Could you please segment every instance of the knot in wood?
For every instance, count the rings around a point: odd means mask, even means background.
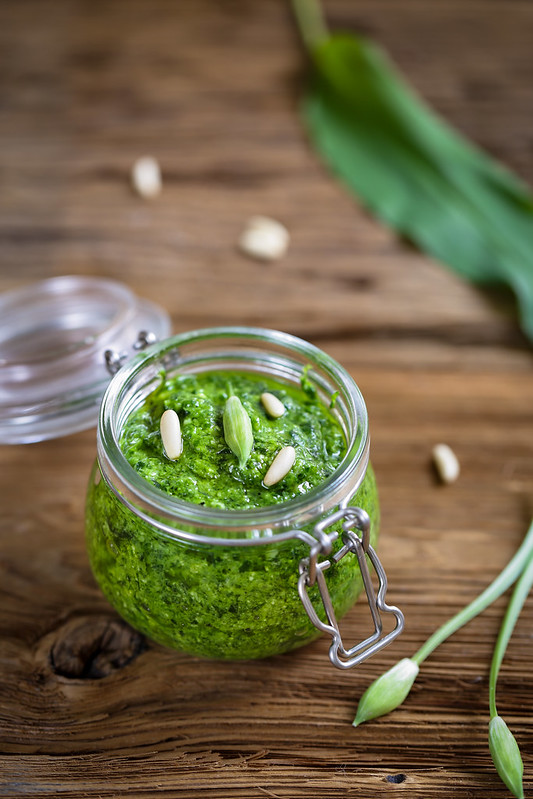
[[[388,775],[387,774],[386,780],[387,782],[395,784],[399,784],[403,783],[406,779],[406,775],[402,773],[398,773],[400,774]]]
[[[71,679],[100,679],[125,666],[137,657],[145,648],[145,638],[121,619],[87,616],[70,620],[58,630],[56,640],[51,649],[50,656],[52,669],[55,673]]]

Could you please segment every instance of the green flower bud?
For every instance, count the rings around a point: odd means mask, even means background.
[[[419,667],[416,662],[408,658],[404,658],[373,682],[361,697],[357,710],[356,718],[353,723],[355,727],[364,722],[391,712],[403,702],[409,693],[419,671]]]
[[[253,444],[253,435],[250,417],[249,416],[238,397],[231,395],[226,402],[223,415],[223,423],[224,435],[227,445],[239,460],[239,465],[242,469],[250,455]]]
[[[492,758],[499,776],[512,793],[519,799],[523,799],[524,795],[522,782],[523,764],[518,744],[506,723],[498,714],[492,718],[489,725],[489,746]]]

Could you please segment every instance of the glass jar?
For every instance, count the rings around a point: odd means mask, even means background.
[[[0,295],[0,443],[5,444],[26,444],[67,435],[96,426],[102,396],[109,383],[110,373],[134,351],[138,351],[151,341],[168,336],[171,328],[168,313],[156,304],[137,296],[125,285],[109,279],[89,276],[66,275],[47,279]]]
[[[350,375],[329,356],[303,340],[275,331],[243,327],[206,329],[178,335],[151,347],[117,371],[102,400],[98,428],[98,455],[89,486],[86,510],[87,545],[93,573],[110,603],[134,627],[160,643],[194,655],[220,659],[252,659],[282,653],[308,643],[325,631],[332,637],[330,659],[342,669],[356,664],[392,640],[403,628],[402,612],[385,604],[386,579],[375,552],[379,523],[379,508],[374,475],[368,462],[369,442],[367,413],[362,395]],[[161,380],[162,369],[167,375],[226,370],[261,374],[285,383],[299,385],[304,373],[326,406],[335,397],[333,412],[344,432],[347,452],[338,468],[324,483],[301,496],[279,504],[250,510],[222,510],[185,502],[156,488],[136,472],[122,453],[119,442],[124,422]],[[364,586],[370,603],[374,634],[349,649],[343,645],[337,621],[354,603]],[[390,612],[396,617],[396,627],[384,636],[381,625],[381,612]],[[368,570],[368,560],[374,565],[380,585],[375,592]]]

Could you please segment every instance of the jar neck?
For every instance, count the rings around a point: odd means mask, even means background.
[[[366,408],[361,393],[350,375],[330,357],[314,346],[298,338],[275,331],[252,328],[237,327],[200,330],[180,335],[153,346],[122,368],[112,381],[103,399],[98,430],[98,460],[103,477],[121,502],[165,535],[184,540],[204,540],[213,543],[257,543],[285,539],[290,531],[310,524],[339,504],[347,503],[364,479],[369,458],[369,440]],[[346,442],[346,453],[340,465],[327,480],[304,495],[279,504],[250,510],[222,510],[185,502],[154,487],[134,470],[120,450],[120,436],[125,420],[160,382],[162,369],[168,375],[208,371],[248,371],[292,384],[300,384],[304,367],[308,380],[324,403],[329,403],[331,396],[336,394],[334,414],[343,430]]]

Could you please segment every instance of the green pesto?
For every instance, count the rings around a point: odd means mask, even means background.
[[[320,635],[307,616],[297,592],[298,562],[309,554],[309,546],[298,540],[249,547],[193,545],[165,537],[139,518],[116,497],[95,469],[89,487],[86,518],[88,549],[93,572],[108,599],[129,623],[156,641],[194,655],[224,659],[259,658],[287,651],[307,643]],[[345,451],[342,434],[329,410],[320,404],[309,383],[300,389],[262,378],[233,373],[228,387],[228,374],[209,373],[195,377],[178,377],[164,382],[127,421],[122,440],[123,451],[134,467],[159,488],[188,500],[216,507],[237,508],[261,507],[289,500],[324,481],[338,465]],[[247,463],[242,469],[222,438],[221,415],[228,390],[238,395],[249,412],[254,432],[254,447]],[[361,591],[362,583],[355,556],[349,555],[326,570],[327,583],[338,619],[350,608]],[[159,417],[167,407],[179,412],[185,448],[179,460],[171,463],[163,454],[158,429]],[[291,443],[300,454],[289,476],[270,489],[261,486],[261,479],[278,449]],[[369,466],[364,481],[350,503],[365,508],[372,519],[371,542],[376,545],[379,523],[379,508],[373,472]],[[279,419],[270,421],[258,399],[265,389],[280,397],[288,411]],[[323,619],[316,586],[309,594]]]
[[[337,468],[345,452],[344,436],[340,427],[330,412],[304,384],[303,388],[283,384],[268,378],[233,372],[212,372],[192,375],[181,375],[164,381],[127,420],[120,445],[130,464],[150,482],[167,493],[193,503],[216,508],[239,509],[262,507],[283,502],[305,493],[324,482]],[[246,464],[242,467],[224,439],[222,419],[225,402],[234,393],[240,400],[251,420],[254,444]],[[176,411],[180,419],[183,442],[183,454],[174,462],[165,456],[159,431],[159,423],[162,413],[169,408]],[[296,449],[296,461],[288,475],[276,485],[266,488],[261,482],[278,451],[289,444]],[[286,408],[284,415],[276,419],[270,419],[260,400],[262,392],[270,392],[279,398]]]

